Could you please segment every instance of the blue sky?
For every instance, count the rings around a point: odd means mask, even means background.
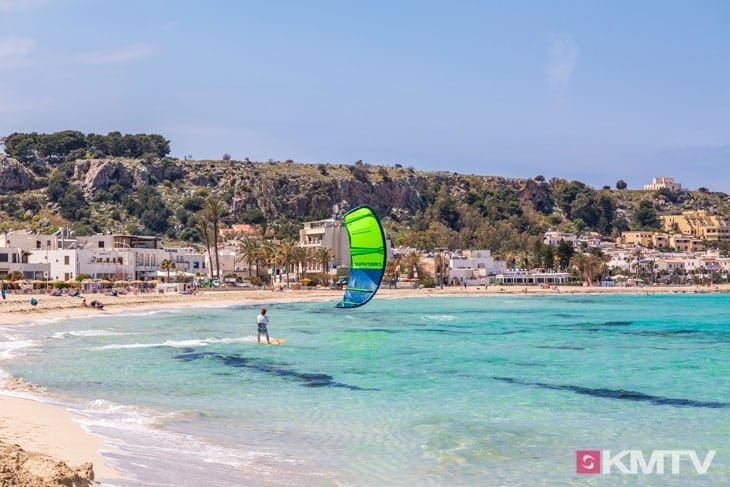
[[[174,155],[212,158],[293,159],[299,162],[368,162],[489,175],[562,177],[600,186],[622,179],[637,188],[655,176],[673,176],[687,187],[730,191],[730,1],[612,1],[462,1],[448,2],[200,1],[0,0],[0,135],[16,131],[155,132],[170,138]]]

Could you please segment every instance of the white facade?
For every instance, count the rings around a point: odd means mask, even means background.
[[[56,249],[54,250],[40,250],[31,252],[28,258],[29,262],[49,265],[49,270],[48,275],[50,280],[64,280],[66,281],[75,279],[78,274],[78,257],[76,249]]]
[[[111,249],[107,250],[95,249],[83,249],[78,251],[77,255],[78,261],[78,274],[90,274],[93,279],[126,280],[133,280],[135,277],[136,261],[136,256],[133,250],[129,249]]]
[[[306,222],[299,233],[299,246],[307,248],[315,248],[322,247],[332,249],[334,256],[332,263],[334,267],[345,266],[349,266],[350,260],[349,245],[349,241],[346,228],[342,225],[342,221],[334,219],[327,219],[311,222]],[[319,271],[318,265],[316,265],[314,270]]]
[[[670,177],[660,177],[658,178],[653,178],[652,183],[650,184],[644,185],[644,190],[650,191],[654,191],[665,188],[673,192],[681,191],[681,184],[674,181],[674,178]]]
[[[50,235],[36,234],[26,231],[11,231],[0,235],[0,248],[18,248],[26,250],[54,249],[58,248],[58,240],[56,235]]]
[[[449,277],[452,283],[467,284],[475,285],[482,284],[486,284],[488,276],[506,271],[506,262],[493,259],[489,250],[475,250],[467,252],[465,256],[452,256],[449,262]]]
[[[23,279],[38,280],[49,279],[49,265],[42,263],[33,263],[29,261],[30,253],[26,250],[19,248],[9,248],[0,248],[0,275],[4,280],[9,274],[19,272]]]

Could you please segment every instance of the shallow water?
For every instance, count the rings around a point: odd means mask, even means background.
[[[331,302],[269,305],[271,335],[288,339],[284,346],[258,346],[254,335],[257,306],[144,313],[0,328],[0,368],[41,386],[85,415],[85,427],[108,437],[117,451],[109,457],[130,475],[129,485],[198,485],[213,475],[217,485],[617,485],[717,485],[730,478],[730,295],[585,296],[377,299],[359,310],[336,310]],[[678,475],[576,475],[575,454],[577,449],[609,450],[641,449],[647,455],[653,450],[696,450],[702,459],[710,448],[718,451],[707,475],[697,475],[687,461]]]

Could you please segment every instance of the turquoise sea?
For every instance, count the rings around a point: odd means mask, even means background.
[[[730,295],[673,295],[433,297],[418,299],[378,299],[357,310],[336,310],[333,302],[268,304],[271,336],[287,338],[285,346],[257,346],[255,319],[259,306],[215,307],[99,316],[94,318],[0,326],[0,370],[44,387],[51,399],[84,415],[83,426],[108,438],[111,462],[128,476],[115,485],[306,485],[398,486],[431,485],[726,485],[730,480]],[[682,460],[680,473],[623,475],[614,471],[609,475],[576,475],[576,450],[628,450],[642,450],[647,458],[653,450],[695,450],[702,461],[709,450],[717,450],[707,475],[697,474],[688,459]]]

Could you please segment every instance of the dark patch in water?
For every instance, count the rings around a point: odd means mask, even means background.
[[[512,362],[513,365],[529,367],[542,367],[547,366],[547,364],[534,362]]]
[[[632,331],[622,332],[625,334],[645,336],[656,336],[665,337],[678,336],[694,334],[712,334],[707,332],[696,330],[692,330],[684,329],[682,330],[676,330],[654,331]]]
[[[580,386],[548,384],[544,383],[523,381],[515,378],[493,376],[493,379],[513,384],[533,386],[553,390],[562,390],[574,392],[578,394],[586,395],[603,398],[625,400],[640,402],[649,402],[656,405],[668,405],[681,407],[716,408],[726,408],[730,407],[730,403],[711,401],[699,401],[681,398],[671,398],[660,396],[656,396],[634,391],[599,388],[589,388]]]
[[[368,329],[354,329],[344,330],[345,333],[373,333],[371,332],[394,334],[401,333],[405,330],[390,329],[374,328]]]
[[[585,348],[583,347],[567,346],[550,346],[547,345],[543,346],[537,346],[537,348],[546,349],[567,350],[585,350]]]
[[[612,327],[623,326],[628,326],[632,324],[632,322],[630,321],[608,321],[601,324],[597,326],[601,326]]]
[[[378,390],[359,387],[334,381],[332,376],[326,374],[302,372],[290,369],[281,364],[270,363],[258,359],[245,357],[238,355],[227,355],[205,352],[207,353],[186,353],[175,356],[175,359],[185,362],[189,362],[201,359],[211,359],[230,367],[245,368],[274,375],[279,377],[301,381],[303,386],[308,387],[336,387],[359,391],[368,390]]]

